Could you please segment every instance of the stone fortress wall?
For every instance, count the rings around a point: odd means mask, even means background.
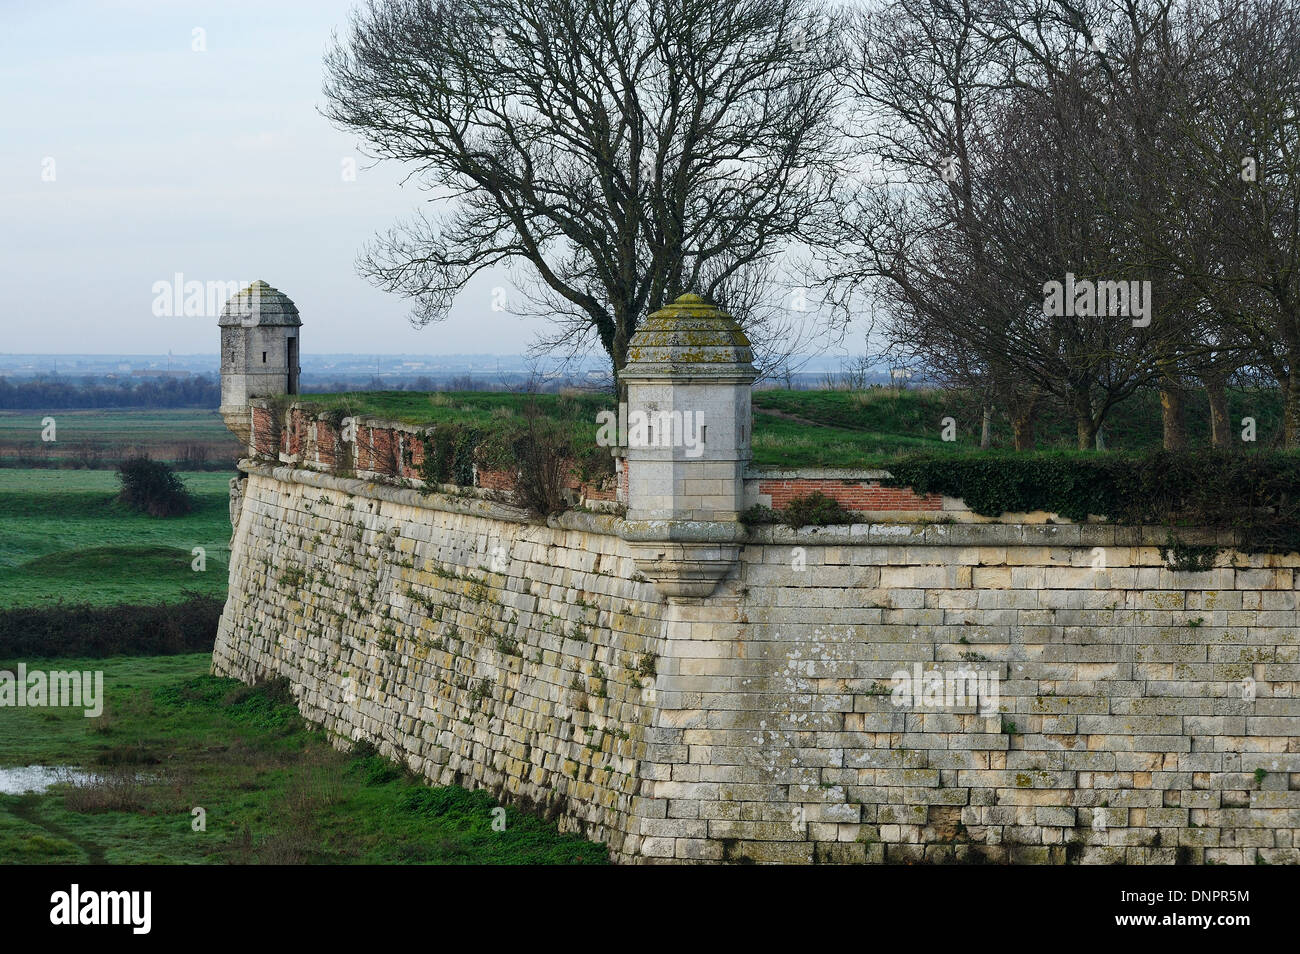
[[[343,745],[365,738],[436,783],[484,787],[608,843],[619,861],[1170,863],[1297,863],[1300,853],[1300,632],[1295,595],[1300,556],[1222,552],[1211,571],[1172,571],[1161,553],[1165,530],[1060,522],[1045,514],[980,519],[956,502],[878,486],[879,473],[756,473],[746,464],[748,347],[730,319],[689,296],[655,315],[633,341],[628,405],[661,407],[685,394],[735,426],[696,460],[669,448],[628,448],[617,487],[573,488],[589,507],[539,522],[511,505],[499,477],[484,474],[472,488],[424,487],[402,448],[401,427],[361,426],[341,465],[328,428],[254,399],[246,410],[250,440],[214,670],[249,681],[279,674],[290,679],[304,714]],[[826,528],[740,527],[735,507],[836,488],[846,507],[870,512],[869,522]],[[1231,541],[1184,534],[1191,543]]]

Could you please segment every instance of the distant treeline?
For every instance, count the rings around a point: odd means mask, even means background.
[[[28,380],[16,380],[0,377],[0,410],[22,410],[86,409],[138,407],[158,408],[217,407],[220,403],[220,383],[215,377],[195,376],[183,378],[128,380],[39,378]]]
[[[216,376],[197,375],[184,378],[152,379],[122,379],[88,376],[73,378],[58,377],[14,378],[0,377],[0,410],[31,410],[135,408],[217,408],[220,403],[220,381]],[[323,375],[304,374],[299,384],[305,392],[322,393],[386,390],[435,391],[523,391],[557,392],[572,387],[587,389],[600,386],[603,382],[584,378],[558,377],[538,379],[523,373],[505,372],[494,375],[380,377],[326,380]]]

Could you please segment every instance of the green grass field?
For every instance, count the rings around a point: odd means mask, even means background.
[[[0,861],[12,863],[119,864],[285,863],[599,864],[607,861],[607,849],[574,836],[560,835],[554,825],[507,808],[504,831],[492,830],[494,801],[485,793],[453,788],[430,788],[389,761],[367,752],[340,753],[330,746],[321,732],[309,730],[281,688],[254,688],[208,675],[210,655],[185,656],[76,660],[26,661],[29,669],[103,670],[107,704],[100,718],[86,718],[80,709],[11,709],[0,722],[0,766],[80,766],[99,777],[60,784],[42,794],[0,795]],[[205,810],[206,831],[194,831],[194,808]]]
[[[41,440],[42,420],[47,417],[55,418],[57,442],[98,440],[128,443],[155,443],[191,440],[196,441],[234,440],[216,409],[182,408],[178,409],[108,409],[36,411],[0,411],[0,441]]]
[[[103,670],[108,701],[103,716],[88,720],[81,709],[7,708],[0,722],[0,771],[33,765],[56,766],[92,775],[68,779],[44,793],[0,795],[0,863],[194,863],[605,863],[605,847],[558,833],[553,825],[509,809],[505,831],[494,830],[491,797],[457,788],[432,789],[373,752],[340,753],[304,724],[284,690],[251,690],[234,681],[210,677],[211,655],[24,660],[29,669]],[[229,528],[226,473],[182,473],[199,504],[193,514],[161,520],[136,513],[116,503],[116,473],[102,470],[0,469],[0,608],[57,603],[131,604],[178,600],[185,591],[225,595]],[[191,569],[196,545],[206,548],[206,572]],[[207,831],[192,829],[194,807],[206,811]]]
[[[67,602],[106,604],[172,601],[188,590],[222,597],[226,591],[230,529],[228,513],[228,472],[197,472],[180,475],[198,500],[195,512],[179,518],[154,518],[131,511],[116,502],[117,474],[106,470],[0,469],[0,608]],[[200,573],[192,569],[194,547],[205,549],[206,569]]]

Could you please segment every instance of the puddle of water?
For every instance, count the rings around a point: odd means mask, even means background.
[[[70,781],[82,781],[95,778],[94,773],[86,772],[70,766],[44,766],[34,765],[23,767],[0,768],[0,794],[13,795],[21,795],[27,793],[43,793],[54,784]]]

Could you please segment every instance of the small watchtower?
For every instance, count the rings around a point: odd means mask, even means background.
[[[248,438],[249,420],[248,400],[252,398],[298,393],[299,373],[299,331],[301,321],[298,310],[290,298],[260,279],[228,299],[219,320],[221,352],[221,412],[229,428],[246,442]]]
[[[745,506],[744,479],[751,457],[751,388],[756,376],[750,343],[734,318],[696,295],[688,293],[648,316],[631,339],[621,379],[627,386],[627,448],[628,484],[626,526],[640,568],[671,599],[705,598],[736,563],[741,537],[738,519]]]

